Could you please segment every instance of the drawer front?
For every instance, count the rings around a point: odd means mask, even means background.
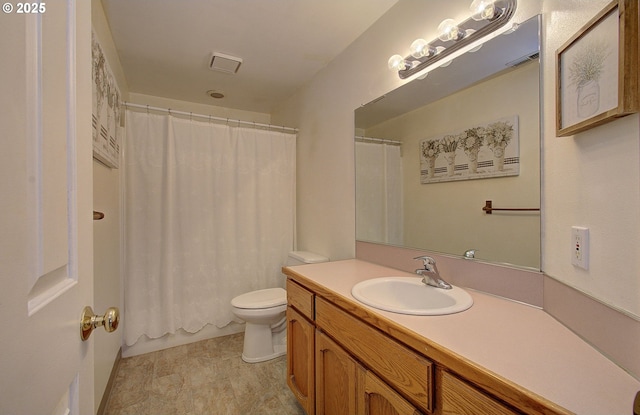
[[[502,404],[446,371],[442,371],[440,386],[442,397],[442,415],[459,415],[463,414],[474,415],[515,415],[519,413]]]
[[[319,297],[316,300],[316,322],[318,327],[332,337],[355,357],[416,406],[428,412],[432,411],[433,394],[432,389],[433,366],[431,362],[387,336]]]
[[[314,294],[301,286],[290,279],[287,279],[287,298],[288,304],[296,308],[299,312],[310,320],[314,320]]]

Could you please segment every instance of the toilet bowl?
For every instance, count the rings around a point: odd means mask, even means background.
[[[234,315],[246,322],[242,358],[245,362],[254,363],[265,361],[278,357],[286,353],[286,319],[285,315],[287,304],[286,290],[279,288],[272,288],[263,290],[253,291],[233,298],[231,302]]]
[[[272,359],[286,354],[286,316],[287,298],[286,291],[282,288],[269,288],[246,293],[233,298],[231,302],[233,313],[239,318],[246,322],[242,358],[245,362],[256,363]],[[286,265],[298,265],[329,261],[326,257],[306,251],[291,251],[289,255]]]

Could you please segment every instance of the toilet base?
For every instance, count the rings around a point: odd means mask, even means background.
[[[255,324],[247,322],[245,328],[244,343],[243,347],[242,360],[248,363],[256,363],[274,359],[286,354],[286,319],[283,319],[280,323],[273,326],[262,324]]]
[[[286,345],[277,345],[272,349],[274,349],[274,353],[265,356],[257,357],[246,356],[244,351],[242,355],[242,360],[247,363],[257,363],[266,361],[271,360],[286,354]]]

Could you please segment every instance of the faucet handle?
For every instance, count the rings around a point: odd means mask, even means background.
[[[463,255],[463,258],[468,259],[473,259],[475,258],[475,254],[477,250],[478,249],[470,249],[466,251],[465,251]]]
[[[426,256],[418,256],[420,257],[415,257],[414,260],[421,260],[423,261],[424,269],[429,270],[431,271],[436,262],[432,257]]]

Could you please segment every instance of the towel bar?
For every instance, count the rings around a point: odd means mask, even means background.
[[[491,200],[487,200],[484,207],[481,209],[487,213],[485,214],[492,214],[492,211],[540,211],[540,208],[496,208],[492,207],[492,202]]]

